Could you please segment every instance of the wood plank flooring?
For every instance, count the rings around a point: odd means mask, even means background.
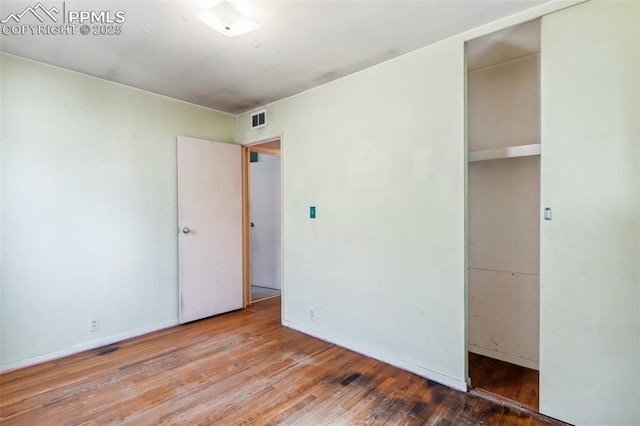
[[[538,371],[516,365],[473,353],[469,353],[469,375],[472,379],[472,386],[516,402],[537,411],[539,407],[539,375]]]
[[[251,425],[389,424],[393,425],[452,424],[521,425],[560,424],[551,419],[526,413],[448,388],[407,372],[281,326],[280,321],[280,298],[273,298],[253,305],[247,309],[157,332],[77,355],[0,375],[0,422],[4,425],[102,425],[109,424],[154,425],[184,424],[193,425]]]

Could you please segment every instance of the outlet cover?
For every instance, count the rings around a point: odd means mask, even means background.
[[[90,321],[90,332],[98,331],[100,328],[100,320],[99,318],[95,318]]]

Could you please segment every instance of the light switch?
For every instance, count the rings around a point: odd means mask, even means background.
[[[552,215],[551,208],[547,207],[544,210],[544,220],[550,221],[552,219]]]
[[[310,212],[309,212],[311,220],[316,218],[316,207],[314,206],[310,206]]]

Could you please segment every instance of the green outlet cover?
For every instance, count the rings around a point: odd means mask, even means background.
[[[310,217],[311,219],[315,219],[316,217],[316,207],[314,206],[310,206]]]

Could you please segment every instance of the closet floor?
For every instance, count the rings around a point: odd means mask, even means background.
[[[469,375],[471,378],[472,386],[499,396],[519,403],[537,411],[539,410],[539,375],[538,371],[516,365],[473,353],[469,353]]]

